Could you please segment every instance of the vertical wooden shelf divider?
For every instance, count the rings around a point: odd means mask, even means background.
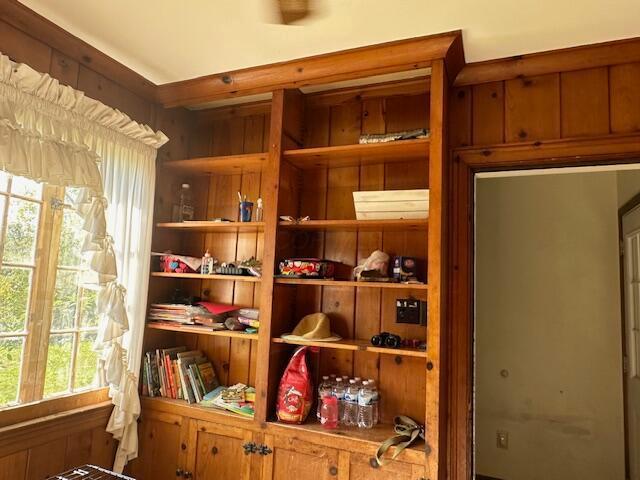
[[[257,399],[255,417],[257,422],[265,422],[268,414],[269,395],[271,386],[269,379],[270,363],[270,345],[274,282],[273,273],[275,266],[275,249],[278,219],[279,183],[281,157],[284,107],[285,95],[283,90],[274,91],[271,107],[271,118],[267,162],[263,175],[267,175],[267,180],[263,182],[266,189],[262,194],[265,207],[264,212],[264,245],[262,265],[263,276],[261,285],[260,312],[260,319],[261,325],[259,331],[257,372],[256,379],[256,395]]]
[[[442,363],[444,357],[441,353],[444,338],[442,324],[444,316],[445,299],[444,278],[444,259],[446,259],[446,246],[443,238],[446,221],[446,209],[443,203],[445,196],[443,190],[446,180],[446,144],[444,136],[445,106],[447,87],[447,78],[443,60],[435,60],[432,65],[430,105],[430,128],[431,132],[429,174],[430,202],[428,240],[428,306],[426,385],[426,410],[425,419],[426,441],[430,450],[426,458],[428,478],[440,478],[438,470],[446,464],[446,453],[440,441],[440,432],[446,432],[446,402],[442,402],[442,388],[445,369]]]

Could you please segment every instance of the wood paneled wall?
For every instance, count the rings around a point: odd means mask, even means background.
[[[111,435],[104,430],[111,411],[110,402],[104,402],[95,407],[88,407],[60,415],[47,417],[0,429],[0,480],[40,480],[73,467],[89,463],[111,468],[115,453],[116,444]]]
[[[453,88],[450,97],[450,147],[489,145],[566,138],[584,137],[640,131],[640,62],[518,78]]]

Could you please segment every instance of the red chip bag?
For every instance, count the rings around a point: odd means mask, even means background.
[[[307,364],[306,354],[308,347],[300,347],[295,351],[288,364],[284,372],[279,385],[277,405],[277,416],[280,422],[300,424],[304,422],[312,406],[313,400],[313,386]]]

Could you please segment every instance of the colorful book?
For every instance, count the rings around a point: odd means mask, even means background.
[[[199,373],[199,377],[203,390],[206,394],[212,391],[220,385],[216,375],[215,371],[211,362],[205,359],[207,361],[201,362],[196,361],[197,366]]]

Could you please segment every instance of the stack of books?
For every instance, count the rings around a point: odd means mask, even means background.
[[[253,418],[255,411],[254,405],[255,401],[255,389],[244,384],[239,383],[230,387],[219,387],[212,392],[206,395],[200,404],[202,406],[217,408],[226,410],[248,418]]]
[[[164,304],[159,303],[151,305],[148,316],[149,320],[185,324],[194,324],[194,318],[189,305],[175,304]]]
[[[142,367],[142,395],[153,397],[161,397],[186,400],[190,403],[200,402],[206,395],[220,386],[219,382],[212,364],[200,350],[194,350],[188,351],[186,346],[159,349],[145,353]]]

